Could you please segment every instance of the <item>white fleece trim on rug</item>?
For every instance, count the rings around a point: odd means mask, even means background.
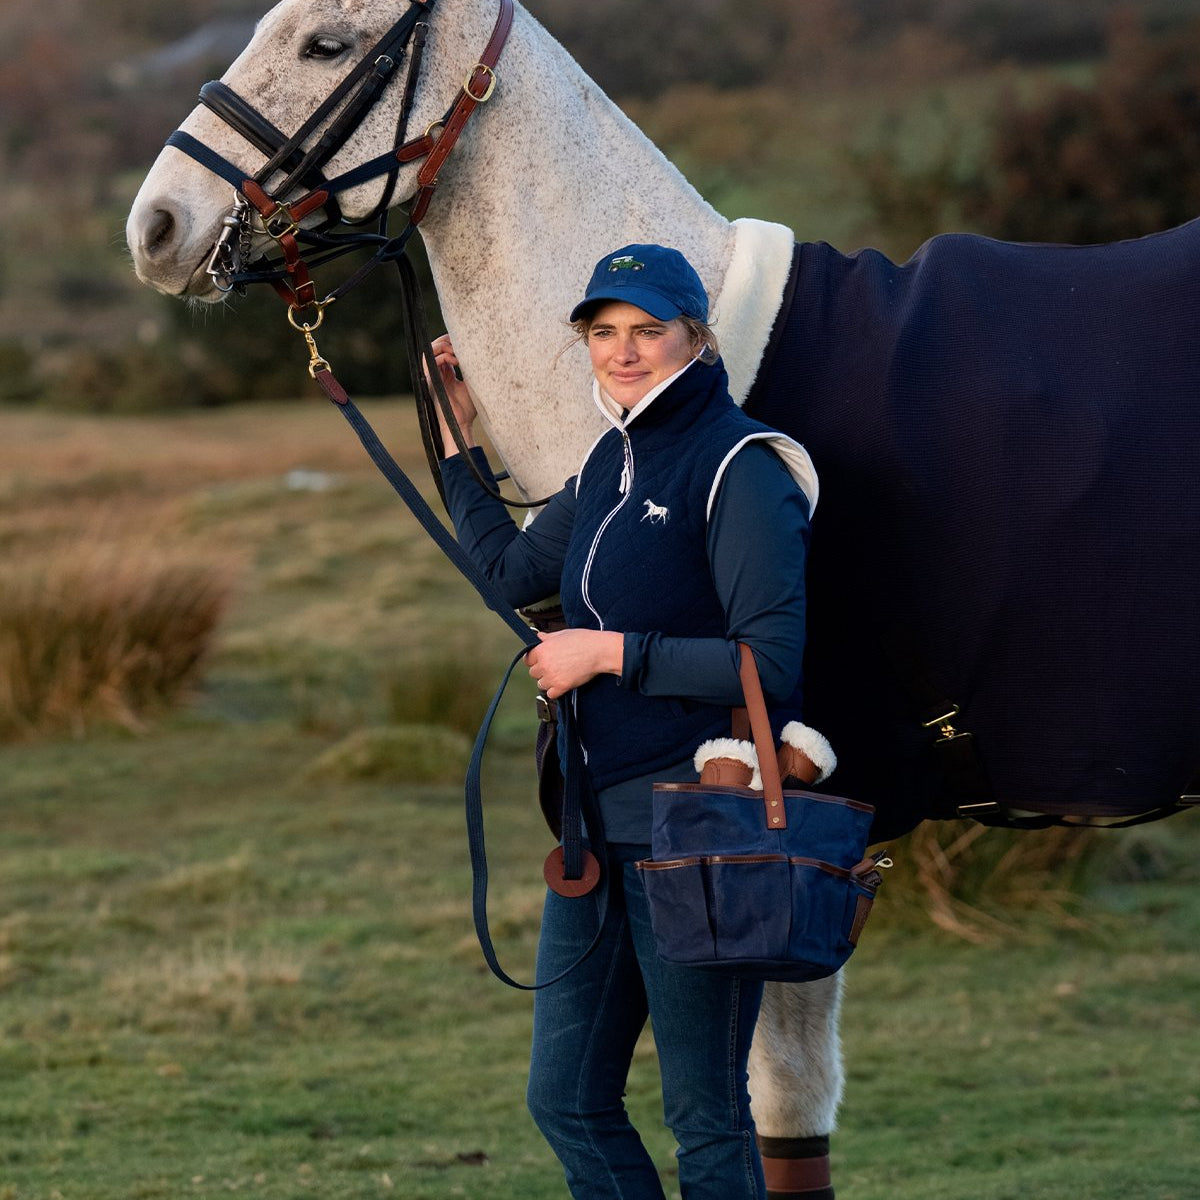
[[[719,294],[712,298],[714,328],[729,377],[731,395],[739,406],[743,405],[753,383],[783,297],[791,268],[795,242],[794,233],[785,226],[749,218],[732,221],[734,236],[732,255]]]

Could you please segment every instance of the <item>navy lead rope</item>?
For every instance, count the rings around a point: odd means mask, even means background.
[[[540,641],[445,528],[423,496],[394,459],[362,413],[325,365],[311,374],[354,431],[369,456],[430,537],[479,594],[488,608],[499,615],[524,644],[511,662],[481,724],[470,759],[465,786],[466,823],[472,874],[472,911],[478,939],[488,966],[501,981],[520,990],[538,990],[557,982],[583,961],[599,943],[607,917],[608,886],[603,874],[597,898],[597,930],[593,940],[575,962],[551,978],[530,985],[516,981],[501,968],[490,935],[486,907],[488,882],[481,783],[483,755],[491,724],[515,668]],[[566,751],[562,819],[563,879],[577,881],[584,875],[583,831],[585,822],[599,863],[605,861],[605,842],[599,813],[583,772],[582,752],[574,730],[570,703],[560,703],[558,710]]]

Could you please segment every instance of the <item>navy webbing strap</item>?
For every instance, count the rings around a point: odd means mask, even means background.
[[[499,615],[524,644],[512,660],[485,715],[474,746],[465,783],[466,819],[473,880],[473,914],[478,940],[489,967],[500,980],[520,990],[537,990],[558,981],[588,956],[599,942],[607,917],[608,886],[603,870],[597,900],[597,931],[591,943],[573,963],[551,979],[525,985],[513,979],[500,966],[491,940],[486,907],[488,875],[486,857],[481,782],[483,755],[491,725],[513,671],[539,640],[535,631],[525,624],[447,530],[376,434],[374,429],[328,369],[314,371],[313,377],[353,429],[367,453],[433,541],[477,591],[488,608]],[[584,773],[581,748],[574,734],[569,702],[558,706],[567,753],[562,812],[563,879],[578,880],[584,873],[583,829],[585,821],[596,859],[603,864],[606,854],[602,823]]]
[[[603,868],[599,886],[596,890],[596,931],[590,943],[574,961],[550,978],[527,984],[514,979],[500,966],[490,934],[487,916],[488,875],[484,841],[484,822],[480,779],[483,754],[492,721],[513,671],[525,655],[523,650],[513,659],[485,715],[475,742],[466,781],[466,811],[468,842],[473,875],[472,908],[477,935],[485,960],[495,976],[508,985],[520,990],[533,991],[547,987],[564,978],[590,955],[600,942],[608,917],[608,881]],[[568,758],[564,766],[563,835],[564,876],[571,878],[570,858],[572,849],[578,856],[582,843],[583,824],[585,820],[597,860],[603,864],[607,855],[599,813],[583,773],[582,752],[573,729],[569,703],[559,704],[559,720],[563,727]]]
[[[489,609],[499,615],[524,644],[523,654],[539,644],[537,633],[527,626],[446,529],[422,495],[382,443],[371,425],[329,371],[319,371],[313,376],[353,429],[372,460],[441,551],[475,588]]]

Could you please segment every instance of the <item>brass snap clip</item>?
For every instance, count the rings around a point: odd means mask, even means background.
[[[298,331],[302,333],[308,347],[310,358],[308,365],[308,374],[315,380],[318,372],[331,370],[330,363],[320,355],[315,338],[313,333],[323,324],[325,307],[331,302],[331,298],[326,300],[304,305],[291,305],[287,313],[289,323]],[[311,323],[300,321],[298,314],[306,308],[315,308],[317,318]]]

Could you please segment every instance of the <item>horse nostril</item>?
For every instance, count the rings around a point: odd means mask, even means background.
[[[159,208],[153,211],[145,227],[142,241],[146,254],[152,257],[160,256],[169,249],[174,240],[177,226],[174,214],[167,210]]]

